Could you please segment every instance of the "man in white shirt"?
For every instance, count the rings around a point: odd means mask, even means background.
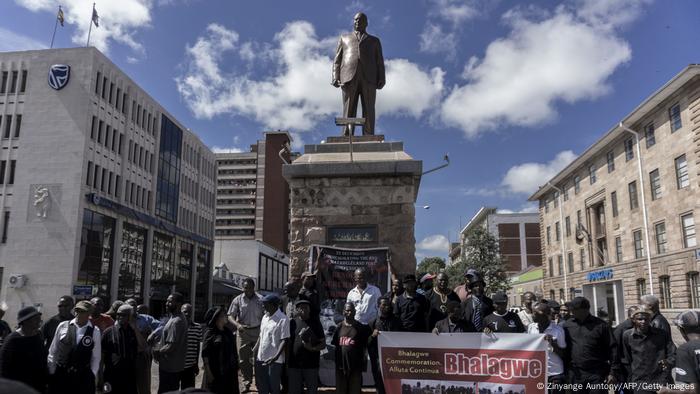
[[[528,291],[528,292],[524,293],[522,297],[522,305],[525,308],[518,312],[518,316],[519,316],[524,326],[527,327],[534,322],[533,317],[533,304],[536,300],[536,297],[534,293]]]
[[[350,302],[355,305],[356,313],[355,319],[362,324],[367,325],[378,317],[378,301],[382,295],[380,290],[375,286],[367,282],[366,275],[366,271],[362,268],[357,268],[354,273],[354,280],[356,287],[350,290],[347,296],[346,302]]]
[[[545,334],[545,340],[549,342],[548,355],[548,366],[547,370],[548,378],[548,382],[552,384],[549,390],[550,393],[564,393],[562,385],[565,381],[564,366],[563,357],[566,346],[565,333],[563,328],[559,325],[550,320],[551,310],[548,304],[544,303],[537,303],[533,309],[533,316],[534,322],[528,326],[528,334]]]
[[[280,394],[281,377],[282,371],[285,361],[285,351],[290,335],[290,325],[288,317],[279,309],[280,299],[276,294],[269,294],[262,298],[263,306],[265,313],[260,324],[260,335],[256,346],[255,379],[259,394]]]
[[[58,326],[49,349],[48,360],[49,371],[53,376],[51,380],[52,384],[50,392],[62,392],[69,387],[71,392],[77,394],[95,394],[95,378],[99,372],[101,357],[101,337],[100,330],[91,323],[89,319],[94,307],[89,301],[79,301],[73,309],[75,316],[72,320],[61,322]]]

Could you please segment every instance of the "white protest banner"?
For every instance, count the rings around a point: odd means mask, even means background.
[[[547,378],[547,343],[542,335],[518,334],[507,334],[453,333],[447,334],[388,332],[382,332],[379,336],[380,359],[386,394],[440,394],[444,393],[459,394],[526,394],[545,393]]]

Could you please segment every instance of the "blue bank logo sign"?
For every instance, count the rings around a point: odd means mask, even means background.
[[[613,279],[613,269],[604,269],[602,270],[601,270],[590,272],[586,275],[586,277],[589,282],[607,280]]]
[[[68,84],[70,76],[70,66],[61,64],[57,64],[51,66],[49,70],[48,77],[48,85],[52,88],[56,90],[60,90]]]

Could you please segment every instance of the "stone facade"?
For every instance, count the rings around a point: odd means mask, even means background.
[[[662,312],[671,318],[680,310],[700,307],[700,290],[698,283],[699,262],[696,256],[695,215],[700,199],[699,157],[700,147],[700,68],[691,65],[644,102],[622,121],[625,125],[640,133],[642,179],[640,183],[635,136],[619,127],[615,127],[550,181],[562,192],[550,186],[544,186],[529,199],[540,201],[544,280],[544,297],[564,301],[580,294],[590,299],[595,309],[605,311],[618,323],[625,318],[626,308],[639,302],[640,296],[652,292],[661,298]],[[685,155],[687,185],[681,186],[676,162]],[[680,127],[672,127],[672,113],[675,106],[679,107]],[[648,226],[644,228],[642,207],[646,202]],[[657,187],[652,187],[653,171],[658,171]],[[645,130],[653,125],[653,142]],[[646,256],[651,253],[651,278]],[[632,181],[636,186],[636,193],[629,192]],[[644,231],[648,231],[649,247],[645,243]],[[583,224],[581,230],[577,232],[577,223]],[[659,191],[654,197],[652,188]]]
[[[400,275],[415,271],[416,267],[414,226],[415,222],[415,201],[419,186],[422,163],[411,159],[403,150],[402,143],[363,142],[362,137],[355,137],[359,141],[354,143],[354,162],[349,162],[349,144],[342,142],[306,146],[306,154],[284,168],[284,173],[289,182],[291,192],[290,253],[290,275],[299,274],[308,268],[309,246],[313,244],[327,244],[327,231],[329,226],[377,226],[377,241],[345,243],[335,246],[350,247],[390,247],[392,273]]]

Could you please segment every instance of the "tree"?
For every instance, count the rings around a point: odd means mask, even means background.
[[[440,257],[424,257],[421,261],[417,266],[417,273],[425,274],[426,273],[431,273],[436,274],[440,272],[445,269],[445,259]]]
[[[486,293],[490,294],[500,291],[506,292],[511,288],[509,279],[505,272],[505,265],[499,254],[499,247],[497,239],[483,227],[478,227],[471,230],[466,236],[465,249],[463,254],[466,258],[448,267],[446,271],[450,277],[450,284],[455,286],[464,282],[464,272],[469,268],[475,269],[481,273],[483,278],[486,283]]]

